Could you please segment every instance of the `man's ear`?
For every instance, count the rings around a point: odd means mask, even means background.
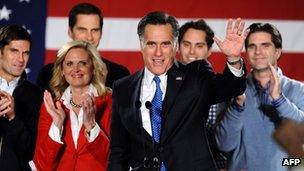
[[[0,49],[0,58],[2,58],[4,47],[3,47],[1,48]]]
[[[139,39],[140,43],[140,51],[143,52],[144,44],[143,40],[141,39]]]
[[[282,49],[280,48],[276,48],[276,54],[275,52],[276,56],[276,58],[278,61],[281,56],[282,54]]]
[[[72,33],[73,35],[72,30],[69,26],[68,31],[68,35],[72,40]]]
[[[207,52],[206,58],[207,60],[210,56],[212,52],[212,47],[210,47]]]

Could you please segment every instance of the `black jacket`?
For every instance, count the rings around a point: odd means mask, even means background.
[[[25,72],[20,79],[17,86],[13,92],[13,96],[15,104],[15,118],[9,122],[7,118],[0,117],[0,136],[3,139],[1,148],[0,161],[0,170],[15,171],[21,171],[30,170],[28,162],[32,160],[35,146],[36,138],[38,117],[43,95],[41,90],[36,86],[31,83],[25,79]]]
[[[140,104],[139,97],[143,75],[143,69],[133,75],[120,80],[114,83],[113,90],[113,99],[110,156],[108,170],[113,171],[127,171],[131,167],[141,171],[145,170],[149,171],[154,169],[145,167],[144,165],[153,165],[153,158],[160,159],[169,171],[188,171],[215,170],[214,161],[211,154],[207,140],[206,135],[205,123],[208,116],[210,105],[227,100],[244,92],[245,88],[245,75],[241,77],[235,77],[226,66],[224,74],[214,74],[209,64],[205,60],[193,62],[187,66],[173,65],[168,72],[166,95],[163,102],[161,134],[160,143],[156,143],[150,135],[145,130],[142,126],[141,115],[139,107],[145,104]]]

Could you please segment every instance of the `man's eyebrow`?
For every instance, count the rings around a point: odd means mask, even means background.
[[[183,43],[190,43],[192,42],[185,40],[180,41]]]
[[[9,50],[14,51],[18,51],[20,50],[14,47],[9,47]]]

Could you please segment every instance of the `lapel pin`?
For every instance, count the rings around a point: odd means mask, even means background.
[[[182,80],[182,77],[178,76],[179,77],[176,77],[177,82],[178,81]]]

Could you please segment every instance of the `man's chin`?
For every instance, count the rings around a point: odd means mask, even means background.
[[[23,71],[22,69],[22,71],[14,72],[12,75],[15,77],[20,77],[22,75]]]
[[[198,60],[198,58],[188,58],[188,61],[191,62]]]
[[[189,58],[187,59],[187,63],[191,63],[191,62],[204,59],[205,58],[196,57],[192,57],[194,58]]]
[[[255,68],[252,69],[256,72],[263,72],[269,70],[269,67],[267,66],[263,67]]]
[[[161,75],[167,72],[164,70],[161,71],[154,71],[153,74],[157,75]]]

